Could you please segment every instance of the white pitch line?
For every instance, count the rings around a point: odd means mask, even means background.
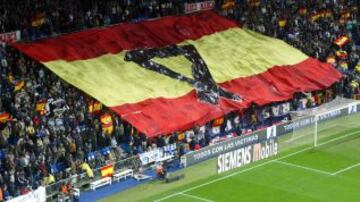
[[[190,198],[196,199],[201,201],[210,202],[215,202],[211,200],[209,200],[204,198],[189,194],[182,193],[179,195],[183,195]]]
[[[358,166],[360,166],[360,163],[356,163],[358,164],[355,164],[351,166],[345,168],[337,171],[331,174],[332,175],[336,175],[343,172],[347,171]]]
[[[296,164],[286,162],[277,160],[278,161],[274,161],[274,162],[289,166],[303,169],[318,173],[324,174],[327,175],[332,175],[332,173],[325,171],[312,168],[304,166],[303,166]]]
[[[281,160],[295,155],[300,153],[311,149],[315,147],[308,147],[293,153],[291,153],[282,157],[268,161],[265,162],[249,168],[235,172],[213,180],[207,182],[193,187],[191,187],[180,192],[175,192],[177,193],[172,194],[156,200],[153,202],[158,202],[163,201],[167,199],[171,198],[193,190],[216,182],[221,181],[228,178],[254,169],[271,163],[275,161]],[[360,133],[360,131],[355,132],[351,133],[335,138],[317,145],[317,147],[333,142],[337,140],[345,138],[350,136],[355,135]]]

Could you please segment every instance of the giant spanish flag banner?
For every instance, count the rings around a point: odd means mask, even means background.
[[[265,36],[249,30],[240,28],[237,24],[210,11],[185,16],[174,16],[137,23],[121,24],[110,27],[85,31],[61,36],[56,38],[34,42],[29,44],[19,43],[14,45],[17,49],[41,63],[65,80],[100,101],[138,129],[150,137],[188,129],[196,125],[200,125],[231,112],[245,109],[252,103],[263,105],[273,102],[291,99],[295,92],[302,92],[319,90],[329,86],[341,78],[341,74],[329,65],[308,57],[298,50],[279,40]]]

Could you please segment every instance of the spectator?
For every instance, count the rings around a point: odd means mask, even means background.
[[[100,1],[88,0],[84,1],[72,0],[60,1],[62,0],[47,0],[34,2],[30,0],[21,1],[21,4],[15,4],[9,0],[1,0],[0,13],[3,13],[0,17],[0,33],[12,31],[20,29],[23,33],[21,38],[29,39],[33,39],[56,35],[62,33],[73,32],[79,30],[124,22],[137,21],[150,18],[155,18],[161,16],[179,14],[182,5],[173,1],[167,0],[160,1],[152,0],[138,2],[128,1],[118,1],[114,0],[106,1]]]
[[[54,183],[55,181],[55,180],[54,176],[48,173],[47,174],[45,178],[44,176],[44,185],[49,185]]]
[[[89,164],[88,164],[85,162],[83,162],[80,167],[81,167],[82,170],[86,172],[88,177],[90,178],[94,178],[94,174],[91,168],[90,168]]]
[[[162,163],[161,163],[156,167],[156,171],[158,179],[162,180],[165,179],[166,174],[166,170]]]

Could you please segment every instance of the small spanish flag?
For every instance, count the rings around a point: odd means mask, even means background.
[[[47,101],[46,99],[43,99],[39,100],[36,104],[36,110],[40,115],[44,115],[46,113],[46,109],[45,109]]]
[[[343,50],[338,50],[340,51],[336,51],[336,56],[340,58],[341,59],[346,59],[348,56],[347,52]]]
[[[101,173],[101,177],[112,177],[112,176],[114,172],[114,166],[112,165],[107,165],[105,166],[100,168]]]
[[[286,26],[287,22],[287,20],[285,19],[279,19],[278,23],[279,27],[283,27],[282,28]]]
[[[106,113],[102,115],[101,114],[100,120],[102,124],[102,129],[105,134],[112,134],[113,130],[113,121],[111,116],[107,113]]]
[[[334,41],[335,44],[341,48],[342,47],[348,44],[350,41],[349,37],[348,37],[344,35],[341,36]]]
[[[100,112],[102,108],[102,104],[100,102],[96,101],[90,101],[88,105],[88,109],[89,113],[96,114]]]
[[[10,114],[5,112],[4,113],[0,113],[0,123],[4,123],[8,121],[10,117]]]
[[[23,80],[19,80],[17,81],[14,82],[15,87],[14,90],[15,92],[20,90],[24,87],[25,83]]]
[[[220,118],[218,118],[213,121],[212,126],[215,127],[222,125],[224,122],[224,118],[222,117]]]

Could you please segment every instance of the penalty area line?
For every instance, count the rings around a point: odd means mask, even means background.
[[[332,175],[332,173],[325,171],[312,168],[300,165],[287,162],[283,161],[276,160],[275,162],[274,160],[274,162],[288,166],[295,167],[295,168],[299,168],[301,169],[310,171],[323,174],[328,175]]]
[[[335,175],[345,172],[354,168],[360,166],[360,163],[357,163],[351,166],[349,166],[343,169],[337,171],[331,174],[331,175]]]
[[[182,195],[186,197],[196,199],[201,201],[210,202],[214,202],[214,201],[200,197],[190,194],[182,193],[179,195]]]

